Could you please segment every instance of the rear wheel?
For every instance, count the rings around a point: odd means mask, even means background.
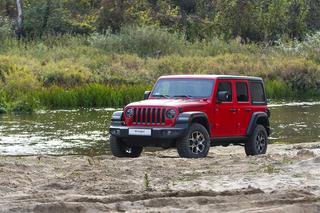
[[[209,151],[210,147],[210,138],[207,129],[202,125],[197,123],[193,123],[190,127],[188,132],[186,136],[177,142],[177,150],[179,154],[180,157],[191,158],[202,158],[206,157]]]
[[[117,157],[128,157],[135,158],[140,156],[143,150],[143,147],[137,146],[129,146],[124,143],[118,138],[112,135],[110,135],[110,146],[112,154]]]
[[[245,145],[245,149],[246,155],[258,155],[265,154],[267,149],[268,141],[268,135],[264,126],[262,125],[257,125],[257,126],[254,131],[248,142]]]

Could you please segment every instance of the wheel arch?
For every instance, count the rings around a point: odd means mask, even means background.
[[[267,113],[263,112],[254,112],[252,116],[247,129],[247,136],[249,136],[249,137],[253,134],[254,130],[255,129],[257,125],[263,125],[265,128],[269,137],[270,133],[271,134],[269,119]]]
[[[112,114],[111,121],[122,121],[123,119],[123,111],[116,111]]]
[[[204,126],[208,132],[209,136],[211,136],[210,131],[208,117],[204,112],[193,111],[191,112],[184,112],[178,115],[176,122],[178,124],[188,123],[186,124],[191,125],[194,123],[198,123]]]

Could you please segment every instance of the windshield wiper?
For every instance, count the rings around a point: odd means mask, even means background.
[[[169,95],[157,94],[156,95],[152,95],[152,97],[159,97],[170,98],[170,96]]]
[[[178,97],[185,98],[192,98],[192,96],[190,95],[176,95],[172,97],[180,98]]]

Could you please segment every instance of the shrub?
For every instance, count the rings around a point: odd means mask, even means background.
[[[60,63],[58,64],[51,64],[48,66],[55,66],[55,68],[49,69],[49,71],[44,77],[44,86],[48,87],[54,85],[60,86],[68,88],[79,86],[90,82],[92,74],[90,71],[86,70],[86,68],[80,66],[74,65],[67,65],[66,67],[62,66],[66,63]]]
[[[303,52],[304,55],[320,64],[320,31],[317,32],[311,35],[307,35],[305,41],[301,43],[301,48]]]
[[[0,89],[0,114],[2,114],[6,112],[7,103],[6,102],[6,94],[4,90],[2,89]],[[0,85],[1,87],[1,83]]]
[[[12,26],[13,24],[13,23],[9,18],[0,16],[0,46],[2,46],[2,41],[6,39],[10,38],[14,35],[14,31]]]
[[[294,97],[294,94],[290,84],[288,84],[282,81],[276,80],[270,80],[266,82],[266,89],[267,97],[273,99],[289,99]]]
[[[10,111],[11,111],[16,114],[29,114],[33,112],[33,108],[32,103],[31,103],[26,100],[23,99],[21,100],[16,101],[11,104]]]
[[[277,41],[277,44],[276,49],[281,52],[291,56],[293,55],[296,56],[302,56],[315,61],[315,62],[320,63],[320,31],[311,35],[307,35],[304,41],[300,42],[296,40],[287,42],[285,42],[281,40]]]
[[[8,93],[10,96],[14,96],[15,97],[25,93],[26,92],[33,91],[39,88],[40,84],[35,75],[29,70],[23,67],[19,67],[14,65],[13,64],[8,74],[5,75],[5,84],[4,88]]]
[[[137,54],[144,57],[149,56],[158,56],[172,54],[182,54],[184,49],[184,41],[178,34],[170,33],[167,29],[150,26],[136,27],[138,26],[127,26],[122,28],[119,34],[113,34],[109,31],[106,31],[104,35],[98,34],[96,33],[91,35],[88,40],[90,44],[103,49],[108,52],[113,53],[115,52],[122,53],[124,52]]]
[[[9,73],[11,65],[8,63],[10,63],[8,59],[6,58],[0,58],[0,82],[4,83],[5,81],[6,75]]]
[[[268,73],[268,77],[272,79],[276,79],[284,81],[291,84],[292,90],[301,92],[311,90],[318,90],[320,93],[320,66],[313,62],[314,61],[307,60],[303,58],[289,57],[281,58],[281,61],[276,59],[276,63],[272,64],[272,69],[270,73]]]
[[[197,56],[214,56],[235,53],[249,54],[254,53],[256,54],[261,52],[261,47],[258,45],[254,43],[250,44],[250,43],[245,44],[241,43],[241,39],[239,38],[234,39],[227,41],[224,40],[216,37],[214,37],[209,40],[197,41],[196,41],[187,45],[187,50],[182,54],[184,55]]]
[[[6,112],[5,108],[1,107],[0,108],[0,115],[6,113]]]

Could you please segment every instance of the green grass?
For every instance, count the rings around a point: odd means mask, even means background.
[[[150,181],[151,182],[149,175],[148,174],[148,173],[145,173],[144,178],[144,186],[146,191],[150,191],[151,189]]]
[[[44,108],[47,109],[61,109],[84,108],[97,108],[110,107],[117,108],[122,107],[131,102],[135,101],[142,100],[144,91],[149,90],[153,87],[149,85],[106,85],[93,83],[73,88],[66,88],[55,86],[49,87],[27,92],[23,94],[21,93],[15,96],[11,96],[3,90],[0,90],[1,97],[0,102],[0,108],[5,112],[7,111],[17,113],[32,113],[34,109]],[[267,96],[272,99],[285,99],[290,100],[296,97],[305,98],[320,98],[317,94],[310,92],[311,96],[304,92],[300,93],[297,92],[293,93],[290,86],[280,81],[275,80],[266,82],[266,88]]]
[[[202,41],[186,42],[180,35],[170,33],[164,29],[148,28],[126,28],[117,35],[113,34],[81,36],[66,35],[61,37],[48,37],[42,40],[24,41],[9,38],[1,40],[0,47],[0,108],[10,111],[23,111],[22,109],[48,108],[52,109],[86,107],[120,107],[134,100],[142,99],[143,92],[147,87],[149,90],[159,76],[171,74],[226,74],[260,76],[265,80],[267,94],[270,99],[311,99],[320,98],[320,75],[319,52],[316,47],[320,40],[319,33],[308,37],[308,40],[287,45],[280,42],[278,46],[267,46],[255,44],[243,44],[237,40],[226,41],[215,38],[209,41]]]
[[[140,100],[143,98],[143,92],[151,87],[146,86],[132,85],[134,86],[127,86],[123,85],[119,86],[109,86],[98,84],[90,84],[82,87],[73,88],[67,90],[60,87],[53,87],[36,92],[35,96],[38,97],[40,104],[47,107],[52,109],[63,108],[70,108],[83,107],[87,108],[92,107],[96,108],[103,107],[120,107],[125,105],[133,101]]]
[[[15,113],[31,113],[35,109],[39,108],[56,109],[86,108],[93,108],[112,107],[116,108],[121,107],[131,102],[143,99],[144,91],[150,89],[150,86],[131,85],[123,85],[117,86],[113,85],[91,84],[80,87],[66,89],[61,87],[54,86],[33,91],[28,92],[23,95],[13,98],[4,92],[2,92],[3,101],[1,105],[3,109],[6,109]]]
[[[286,98],[288,99],[293,98],[297,96],[296,92],[293,91],[290,84],[285,83],[284,81],[274,80],[270,80],[266,82],[266,88],[267,97],[273,99],[282,99]]]

